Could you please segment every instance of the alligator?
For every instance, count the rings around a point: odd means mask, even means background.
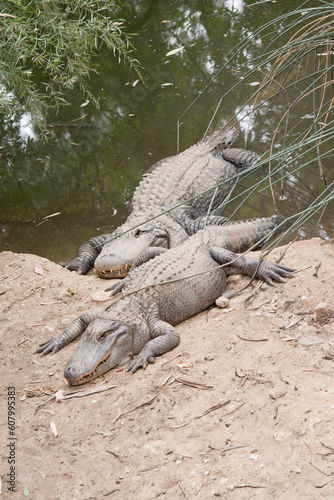
[[[85,332],[76,350],[67,365],[64,375],[69,385],[78,385],[88,382],[115,367],[130,363],[127,369],[133,373],[140,367],[144,368],[158,356],[176,347],[179,342],[179,334],[174,326],[208,308],[226,289],[227,284],[226,277],[231,274],[240,273],[261,279],[272,286],[274,281],[283,282],[287,277],[291,277],[294,270],[276,263],[255,258],[250,259],[241,254],[256,244],[260,244],[277,225],[277,217],[273,217],[232,223],[224,226],[209,226],[190,237],[182,244],[167,251],[161,248],[148,249],[146,258],[142,254],[141,265],[133,268],[122,283],[122,291],[119,299],[107,307],[87,312],[77,318],[59,335],[40,345],[36,352],[43,354],[57,351]],[[153,249],[159,254],[151,261]]]
[[[172,248],[183,242],[190,236],[207,225],[219,225],[226,222],[226,218],[207,214],[222,206],[230,194],[235,184],[238,172],[254,164],[259,157],[256,153],[237,148],[228,148],[233,139],[234,131],[217,134],[191,147],[178,155],[161,160],[152,166],[135,190],[132,201],[132,210],[126,221],[112,233],[93,237],[81,246],[75,259],[67,263],[60,263],[63,267],[84,275],[93,267],[101,278],[120,278],[125,277],[137,256],[148,247]]]

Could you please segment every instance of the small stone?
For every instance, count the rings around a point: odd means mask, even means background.
[[[297,342],[301,345],[306,347],[314,345],[323,343],[323,341],[320,337],[314,336],[310,336],[303,338]]]
[[[217,306],[217,307],[221,308],[225,308],[229,306],[229,299],[227,297],[221,296],[222,297],[218,297],[215,302]]]
[[[207,361],[213,361],[214,359],[214,358],[210,356],[208,356],[204,357],[204,360]]]
[[[318,303],[314,310],[316,317],[317,320],[323,320],[329,316],[333,314],[333,308],[332,310],[328,304],[329,303],[321,302],[322,303]]]
[[[48,325],[44,325],[46,326],[43,326],[44,332],[45,330],[46,335],[49,334],[53,334],[55,330],[56,329]]]
[[[320,391],[326,388],[326,385],[324,384],[319,384],[315,385],[314,389],[319,392]]]
[[[278,432],[274,434],[274,439],[279,442],[286,440],[287,438],[291,436],[291,433],[287,432]]]
[[[286,389],[283,389],[279,390],[273,390],[269,392],[269,396],[274,400],[278,399],[286,395],[287,394],[287,390]]]

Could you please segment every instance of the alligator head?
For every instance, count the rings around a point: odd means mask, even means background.
[[[132,265],[140,254],[149,247],[158,247],[169,248],[173,230],[171,225],[176,223],[165,217],[159,217],[159,219],[146,223],[132,230],[128,231],[131,227],[128,222],[120,227],[113,235],[118,237],[104,244],[100,254],[96,259],[94,265],[95,270],[100,278],[122,278],[127,275]],[[137,225],[140,221],[132,219],[132,226]],[[177,224],[178,230],[182,229]],[[128,232],[124,233],[127,229]]]
[[[71,385],[78,385],[86,383],[103,374],[112,368],[125,364],[133,358],[132,352],[135,327],[114,319],[109,319],[97,318],[89,324],[76,350],[67,364],[64,375],[67,382]]]

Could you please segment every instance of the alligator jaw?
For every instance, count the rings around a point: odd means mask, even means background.
[[[161,220],[154,225],[146,223],[142,225],[138,228],[130,231],[131,227],[130,222],[120,227],[122,231],[129,231],[121,237],[106,243],[103,247],[100,254],[96,259],[94,265],[95,271],[99,277],[108,279],[111,278],[122,278],[126,277],[131,267],[141,253],[151,247],[168,247],[169,232],[165,227],[160,227],[163,223]],[[136,220],[132,223],[135,224],[142,221]]]
[[[117,319],[106,319],[102,317],[94,320],[89,324],[77,348],[68,362],[64,374],[65,379],[69,385],[80,385],[89,382],[105,373],[111,369],[124,363],[129,360],[129,355],[132,351],[133,339],[132,327]]]
[[[122,278],[126,277],[131,267],[131,264],[126,264],[122,267],[117,269],[104,270],[100,270],[94,269],[94,270],[100,278],[109,279],[116,278],[114,279]]]
[[[83,375],[75,377],[70,369],[68,364],[65,370],[64,375],[65,379],[68,384],[73,386],[80,385],[87,383],[96,378],[104,373],[103,367],[106,365],[110,358],[110,353],[106,358],[101,361],[88,373],[87,372]]]

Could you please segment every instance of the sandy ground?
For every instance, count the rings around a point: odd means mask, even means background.
[[[71,344],[55,355],[43,357],[33,354],[39,343],[63,330],[70,321],[83,312],[100,306],[106,282],[94,276],[78,276],[43,258],[33,255],[4,252],[0,254],[1,356],[1,473],[3,498],[66,499],[197,499],[217,497],[224,499],[334,499],[334,348],[332,307],[334,302],[333,267],[333,241],[314,240],[295,242],[286,250],[282,263],[300,270],[293,279],[273,287],[253,285],[232,299],[226,309],[213,308],[179,325],[181,343],[176,349],[157,359],[155,364],[135,374],[114,370],[90,384],[74,388],[65,386],[62,372],[77,343]],[[105,390],[57,402],[53,400],[36,409],[61,389],[66,393],[100,389]],[[15,431],[7,422],[8,401],[15,404]],[[230,287],[241,289],[247,278],[234,279]],[[16,481],[14,494],[8,491],[10,472]],[[271,254],[272,261],[282,253],[281,247]],[[324,301],[328,307],[316,309]]]

